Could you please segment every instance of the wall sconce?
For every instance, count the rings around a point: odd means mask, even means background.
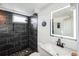
[[[6,18],[4,15],[0,15],[0,25],[1,25],[5,24]]]
[[[6,13],[4,11],[0,10],[0,25],[4,25],[6,21]]]

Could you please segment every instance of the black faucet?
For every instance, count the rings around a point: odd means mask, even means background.
[[[57,46],[59,46],[63,48],[64,48],[64,43],[61,43],[61,39],[58,39],[57,44]]]

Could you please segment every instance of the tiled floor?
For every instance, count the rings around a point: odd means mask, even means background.
[[[21,51],[15,53],[9,56],[27,56],[31,54],[32,53],[33,53],[32,49],[28,48],[26,49],[25,49]]]

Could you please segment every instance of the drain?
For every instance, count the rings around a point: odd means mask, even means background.
[[[28,53],[30,51],[26,50],[25,52]]]

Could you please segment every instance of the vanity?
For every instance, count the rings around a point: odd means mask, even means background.
[[[73,49],[65,47],[64,48],[60,47],[55,44],[51,42],[45,43],[42,42],[37,45],[39,45],[38,49],[39,47],[39,51],[40,55],[45,56],[71,56],[71,53]]]

